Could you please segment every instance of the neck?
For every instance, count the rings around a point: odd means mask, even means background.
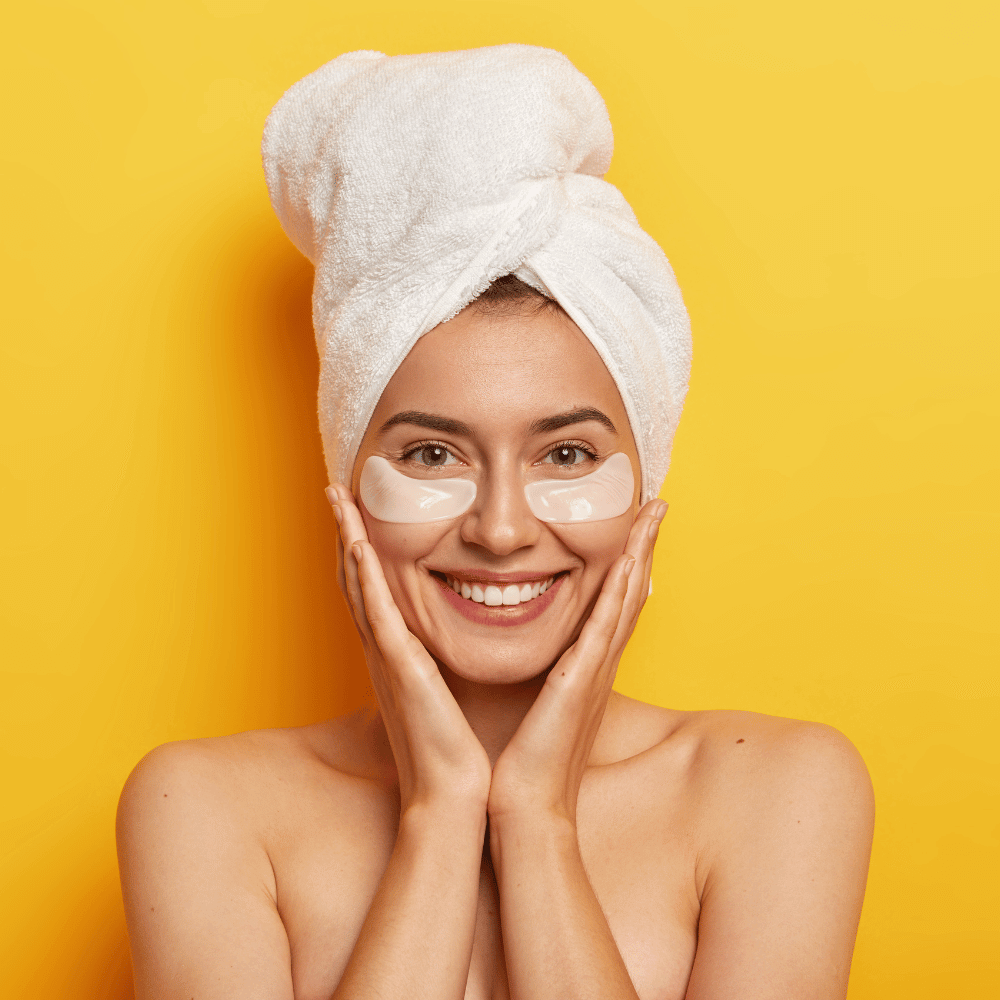
[[[547,672],[525,682],[514,684],[483,684],[463,679],[443,665],[439,665],[444,679],[473,731],[485,750],[492,766],[508,744],[535,700],[545,681]]]

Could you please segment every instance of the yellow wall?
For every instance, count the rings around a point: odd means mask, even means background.
[[[144,751],[165,740],[312,721],[359,704],[367,688],[335,585],[333,536],[314,416],[316,366],[309,325],[309,269],[281,233],[267,202],[257,151],[264,114],[289,84],[338,53],[362,47],[404,52],[520,41],[562,48],[607,99],[618,142],[611,177],[674,261],[696,331],[694,378],[665,495],[672,505],[655,572],[656,592],[619,677],[621,691],[678,708],[737,707],[825,721],[845,730],[869,761],[881,808],[851,994],[852,1000],[989,997],[998,988],[997,917],[996,516],[987,499],[997,487],[997,111],[996,8],[989,0],[914,4],[905,0],[740,0],[362,3],[241,0],[62,0],[24,4],[4,18],[4,213],[14,230],[4,241],[3,485],[5,646],[2,693],[4,881],[0,994],[46,1000],[129,997],[127,956],[113,852],[113,811],[122,780]]]

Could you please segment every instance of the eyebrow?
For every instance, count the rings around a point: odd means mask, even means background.
[[[442,433],[463,436],[472,436],[472,429],[466,424],[460,421],[421,411],[404,411],[394,415],[385,422],[380,429],[380,434],[392,427],[401,424],[408,424],[422,427]]]
[[[532,434],[548,433],[570,425],[590,421],[596,421],[615,434],[616,429],[610,418],[601,411],[593,407],[580,407],[561,414],[539,419],[533,422],[530,428]]]
[[[402,411],[389,418],[381,427],[379,433],[384,433],[393,426],[407,424],[422,427],[442,433],[463,436],[472,436],[472,429],[463,422],[442,416],[421,411]],[[536,420],[529,426],[529,433],[534,434],[548,433],[575,424],[590,421],[596,421],[612,432],[617,433],[615,426],[608,416],[594,407],[579,407],[569,411]]]

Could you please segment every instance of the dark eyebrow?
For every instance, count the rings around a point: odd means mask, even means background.
[[[589,421],[597,421],[615,434],[616,428],[610,419],[601,411],[593,407],[580,407],[570,411],[534,421],[530,428],[530,433],[535,434],[548,433],[573,424]]]
[[[394,415],[382,425],[379,433],[383,433],[392,427],[401,424],[408,424],[423,427],[440,433],[471,437],[473,432],[468,425],[460,421],[420,411],[404,411]]]

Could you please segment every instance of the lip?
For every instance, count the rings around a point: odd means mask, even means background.
[[[501,586],[509,584],[522,584],[528,582],[543,581],[551,577],[555,577],[561,574],[565,575],[565,570],[543,570],[535,572],[491,572],[487,574],[482,570],[473,569],[467,570],[450,568],[446,570],[429,567],[431,574],[449,575],[462,581]]]
[[[551,605],[567,574],[562,572],[554,581],[545,593],[522,605],[492,607],[462,598],[437,576],[432,577],[439,587],[444,598],[459,614],[474,623],[497,626],[515,626],[525,624],[539,617]],[[539,579],[538,575],[516,574],[493,574],[489,577],[462,576],[457,571],[454,575],[471,582],[506,583],[530,582]]]

